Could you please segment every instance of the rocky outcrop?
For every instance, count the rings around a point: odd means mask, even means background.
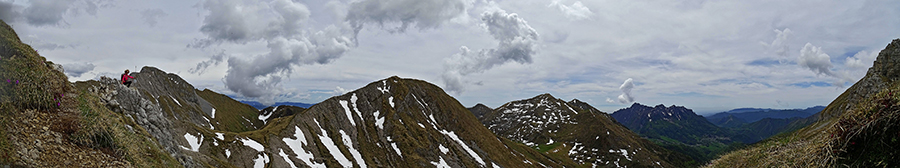
[[[841,105],[835,106],[829,105],[827,108],[817,115],[819,120],[828,120],[835,117],[840,116],[843,112],[854,108],[855,105],[881,90],[887,87],[889,87],[886,85],[900,79],[900,39],[895,39],[885,47],[878,55],[872,67],[869,68],[866,75],[837,98],[832,104],[837,103]]]
[[[172,132],[175,128],[162,109],[158,104],[151,101],[142,96],[136,89],[126,87],[117,80],[105,77],[101,77],[99,84],[87,89],[92,92],[100,96],[101,102],[108,107],[112,111],[123,114],[127,117],[132,118],[137,124],[146,129],[148,133],[153,136],[162,148],[171,155],[175,157],[179,162],[186,167],[199,167],[190,156],[184,155],[179,148],[176,139]]]

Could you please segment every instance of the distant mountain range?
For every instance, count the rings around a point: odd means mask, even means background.
[[[637,103],[633,103],[630,107],[618,110],[611,115],[619,122],[633,131],[649,139],[666,148],[683,153],[689,156],[699,163],[703,163],[716,157],[717,154],[730,150],[748,143],[754,142],[754,139],[729,129],[719,127],[709,122],[705,118],[682,106],[671,106],[667,107],[661,104],[653,107],[648,106]]]
[[[284,105],[300,107],[304,108],[308,108],[316,104],[303,103],[299,102],[276,102],[275,104],[268,106],[262,104],[262,103],[255,101],[239,101],[239,102],[250,105],[251,106],[259,110],[265,109],[265,108],[269,107],[280,106]]]
[[[800,118],[805,118],[817,113],[825,109],[825,106],[815,106],[804,109],[773,109],[751,108],[741,108],[730,110],[725,112],[721,112],[706,116],[707,120],[718,126],[732,128],[740,126],[744,124],[755,122],[767,118],[779,119]]]

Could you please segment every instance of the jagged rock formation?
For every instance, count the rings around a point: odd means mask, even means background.
[[[543,94],[529,99],[513,101],[505,104],[486,114],[480,119],[484,125],[498,135],[553,155],[563,155],[573,160],[578,164],[588,166],[625,167],[672,167],[683,163],[672,164],[668,160],[690,160],[686,158],[679,158],[669,151],[659,147],[648,141],[641,138],[618,123],[610,116],[577,99],[567,102],[547,94]]]
[[[101,102],[112,111],[123,114],[132,119],[140,126],[146,129],[157,141],[161,147],[171,155],[179,160],[185,167],[199,167],[193,161],[191,157],[184,155],[178,147],[178,143],[173,134],[175,128],[173,123],[158,104],[144,98],[136,89],[128,88],[121,84],[118,80],[105,77],[102,77],[96,84],[87,89],[90,92],[99,95]]]
[[[698,162],[705,162],[713,158],[718,154],[743,143],[751,143],[756,141],[745,135],[736,133],[732,130],[719,127],[709,122],[703,117],[698,115],[691,110],[682,106],[671,106],[667,107],[661,104],[653,107],[646,106],[635,102],[633,105],[627,108],[618,110],[611,115],[611,116],[634,132],[655,142],[668,149],[677,151],[686,154]]]

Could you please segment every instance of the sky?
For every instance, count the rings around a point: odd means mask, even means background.
[[[591,1],[569,0],[176,0],[141,1],[133,0],[0,0],[0,17],[16,30],[23,42],[30,44],[49,60],[63,65],[70,82],[97,79],[101,76],[116,77],[126,69],[138,72],[142,66],[153,66],[180,76],[199,89],[208,89],[240,99],[269,103],[285,101],[315,103],[391,76],[420,79],[436,84],[469,108],[480,102],[494,109],[510,101],[525,99],[544,93],[566,100],[579,99],[609,113],[635,103],[685,106],[703,114],[745,107],[786,109],[826,105],[863,76],[882,48],[900,35],[900,2],[887,0],[857,1],[798,0],[794,1],[692,0],[601,0]]]

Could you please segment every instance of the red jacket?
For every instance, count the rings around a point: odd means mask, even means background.
[[[122,74],[121,80],[123,84],[127,81],[128,78],[133,79],[135,78],[127,74]]]

